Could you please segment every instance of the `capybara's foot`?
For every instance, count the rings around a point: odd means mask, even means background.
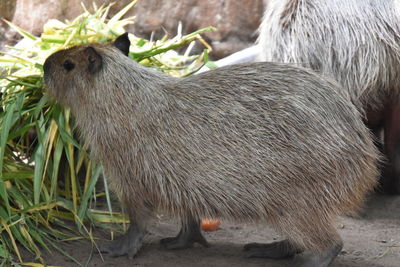
[[[284,241],[275,242],[267,244],[257,243],[250,243],[245,245],[244,248],[245,252],[245,256],[249,258],[264,258],[281,259],[291,257],[298,253],[302,253],[302,250],[293,246],[288,240],[282,240]]]
[[[113,241],[109,241],[106,243],[100,244],[99,248],[100,252],[109,254],[112,257],[117,257],[127,255],[129,259],[133,259],[133,258],[138,252],[142,245],[142,240],[144,235],[144,231],[133,225],[131,225],[128,230],[124,235]]]
[[[342,248],[342,244],[338,244],[323,252],[311,254],[303,258],[302,261],[301,267],[326,267],[330,265],[330,264],[339,253],[340,252]]]
[[[209,247],[208,243],[202,234],[200,228],[199,220],[189,220],[191,221],[183,225],[179,233],[176,237],[163,238],[160,242],[163,247],[167,249],[180,249],[189,248],[193,246],[193,244],[197,242],[205,247]]]

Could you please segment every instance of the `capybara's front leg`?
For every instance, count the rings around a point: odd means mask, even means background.
[[[152,209],[142,203],[136,203],[136,205],[129,204],[129,200],[125,199],[124,202],[126,208],[130,219],[130,225],[128,229],[125,234],[113,241],[109,241],[102,244],[99,247],[100,252],[106,253],[113,257],[117,257],[127,255],[129,259],[132,259],[138,252],[142,246],[143,237],[145,236],[147,223],[152,213]]]
[[[174,237],[165,238],[160,241],[161,245],[167,249],[182,249],[192,247],[194,243],[198,243],[206,247],[210,246],[202,234],[200,228],[200,219],[196,218],[190,216],[182,220],[182,227],[178,235]]]
[[[127,255],[129,259],[132,259],[138,252],[142,245],[142,240],[145,234],[146,230],[145,224],[140,219],[136,218],[131,218],[131,222],[129,227],[127,231],[124,235],[113,241],[108,241],[107,243],[101,244],[99,248],[101,252],[109,254],[112,257],[117,257]]]

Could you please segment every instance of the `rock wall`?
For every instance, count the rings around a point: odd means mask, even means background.
[[[17,0],[0,0],[0,48],[5,44],[11,44],[12,34],[9,32],[7,24],[2,20],[4,19],[10,21],[11,21],[15,12]]]
[[[178,23],[182,23],[183,34],[188,33],[207,26],[214,26],[219,30],[204,34],[206,40],[213,46],[212,58],[220,58],[253,44],[256,38],[256,31],[261,20],[265,0],[255,0],[249,1],[235,0],[139,0],[136,5],[128,14],[136,16],[136,23],[130,26],[127,30],[148,39],[152,33],[157,38],[163,36],[166,32],[172,35],[176,34]],[[90,10],[94,1],[98,6],[112,2],[116,2],[111,10],[111,14],[125,6],[130,0],[113,1],[107,0],[0,0],[0,17],[10,20],[17,25],[37,35],[41,32],[43,24],[50,18],[55,18],[62,20],[74,18],[82,12],[81,1]],[[0,26],[0,40],[7,38],[3,23],[3,34]]]
[[[133,31],[140,35],[145,36],[154,31],[157,38],[163,33],[162,27],[168,31],[175,34],[179,21],[181,21],[184,33],[191,32],[203,27],[210,26],[215,26],[218,30],[214,32],[205,33],[206,38],[214,48],[213,55],[219,58],[227,55],[251,45],[256,40],[256,31],[260,23],[263,9],[263,0],[257,0],[248,1],[238,0],[183,0],[177,1],[148,0],[139,2],[133,13],[137,16],[137,21],[133,27]]]

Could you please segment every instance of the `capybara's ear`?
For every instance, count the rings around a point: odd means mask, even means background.
[[[91,74],[93,74],[97,72],[101,69],[102,65],[102,59],[101,55],[97,52],[95,48],[91,46],[88,46],[83,52],[84,58],[87,62],[88,70]]]
[[[124,55],[128,56],[129,52],[130,44],[130,42],[127,31],[125,33],[121,35],[114,41],[113,46],[114,46],[120,50]]]

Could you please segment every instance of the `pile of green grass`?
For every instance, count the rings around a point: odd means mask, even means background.
[[[112,223],[123,223],[127,220],[122,213],[113,211],[107,184],[100,165],[90,159],[86,150],[75,137],[73,119],[68,109],[64,109],[49,100],[43,89],[43,62],[53,52],[70,46],[94,42],[108,42],[125,32],[124,27],[133,22],[133,17],[122,18],[135,3],[135,0],[108,20],[110,6],[95,8],[94,14],[84,9],[84,13],[72,21],[62,22],[52,19],[46,24],[40,37],[36,37],[11,24],[24,38],[22,42],[4,52],[0,58],[0,90],[1,94],[0,107],[0,266],[16,265],[23,262],[20,249],[22,247],[34,254],[37,260],[44,263],[41,254],[41,249],[62,251],[58,246],[57,240],[70,240],[80,238],[87,238],[92,240],[91,227],[96,226],[112,228]],[[130,57],[140,63],[175,76],[189,75],[199,69],[207,60],[207,48],[201,55],[189,56],[189,50],[195,42],[201,42],[207,47],[199,34],[213,29],[206,28],[184,36],[179,34],[173,38],[166,37],[158,41],[150,41],[129,35],[132,44],[130,48]],[[105,209],[95,208],[98,200],[107,204]],[[174,50],[187,46],[187,50],[182,56]],[[25,265],[38,266],[30,263],[22,263]]]

